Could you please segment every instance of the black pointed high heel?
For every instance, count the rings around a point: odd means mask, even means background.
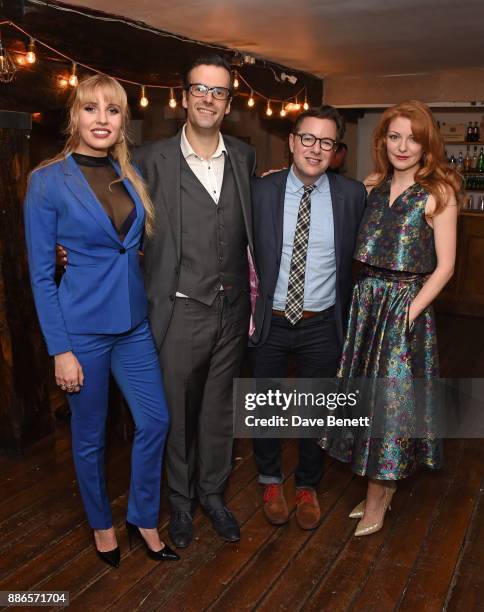
[[[120,548],[116,547],[115,549],[109,551],[103,552],[99,551],[96,547],[97,554],[102,561],[111,566],[115,568],[118,568],[120,564]]]
[[[132,541],[136,538],[141,539],[144,545],[148,555],[151,559],[161,561],[167,560],[171,561],[175,561],[180,559],[179,555],[166,545],[159,551],[154,551],[150,549],[146,541],[141,534],[140,528],[126,520],[126,527],[128,535],[130,550],[132,549]]]

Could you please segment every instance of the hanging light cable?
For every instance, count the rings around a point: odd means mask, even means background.
[[[149,102],[149,101],[145,94],[145,87],[143,84],[141,87],[141,94],[140,98],[139,103],[142,108],[146,108],[148,106]]]
[[[68,82],[71,87],[76,87],[78,84],[77,68],[77,64],[73,62],[71,73],[69,77]]]
[[[177,101],[174,92],[173,88],[170,88],[170,92],[169,107],[171,108],[175,108],[177,105]]]
[[[35,43],[34,39],[30,38],[28,49],[25,60],[30,64],[34,64],[36,62]]]

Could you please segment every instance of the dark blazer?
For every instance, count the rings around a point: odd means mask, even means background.
[[[181,130],[175,137],[141,146],[134,154],[134,160],[141,172],[148,186],[155,208],[156,218],[154,236],[145,242],[145,256],[144,260],[145,284],[149,301],[149,312],[151,327],[158,349],[161,347],[172,315],[178,282],[181,252],[181,193],[180,174],[181,152],[180,146]],[[234,137],[223,135],[224,141],[232,166],[236,185],[239,193],[248,240],[249,249],[253,254],[253,233],[252,213],[250,197],[250,178],[255,172],[255,149]]]
[[[255,260],[259,276],[259,288],[254,317],[256,329],[251,338],[250,346],[262,345],[266,341],[270,331],[273,297],[278,277],[282,251],[285,190],[289,170],[283,170],[260,178],[254,178],[251,185],[253,207]],[[363,184],[328,171],[328,176],[333,210],[336,268],[336,294],[335,313],[339,341],[343,341],[347,313],[352,287],[352,261],[357,233],[366,202],[366,191]]]
[[[144,225],[144,209],[140,199],[129,180],[124,179],[123,183],[131,196],[136,208],[137,216],[124,240],[121,241],[114,227],[74,159],[70,156],[33,172],[29,182],[25,203],[25,229],[32,289],[43,334],[50,355],[72,350],[69,334],[109,334],[124,333],[142,322],[147,315],[147,301],[138,256]],[[60,244],[68,251],[69,262],[58,289],[54,280],[56,242]],[[113,162],[114,169],[120,174],[119,167]]]

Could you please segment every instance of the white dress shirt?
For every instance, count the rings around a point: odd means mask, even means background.
[[[226,149],[222,135],[219,132],[219,140],[216,150],[210,158],[205,159],[196,154],[189,142],[186,136],[186,125],[182,127],[181,142],[181,151],[190,168],[217,205],[220,195],[223,181]]]

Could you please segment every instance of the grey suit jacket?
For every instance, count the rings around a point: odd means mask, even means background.
[[[181,202],[180,167],[181,155],[180,144],[181,130],[175,137],[147,144],[136,150],[133,156],[133,161],[139,168],[146,182],[155,207],[155,232],[153,238],[145,240],[145,255],[144,260],[145,284],[149,302],[149,313],[151,328],[159,351],[162,344],[172,316],[179,275],[181,251]],[[242,207],[249,248],[253,257],[253,229],[250,186],[250,177],[255,173],[255,151],[253,147],[233,137],[224,135],[225,146],[232,165],[234,176]]]

